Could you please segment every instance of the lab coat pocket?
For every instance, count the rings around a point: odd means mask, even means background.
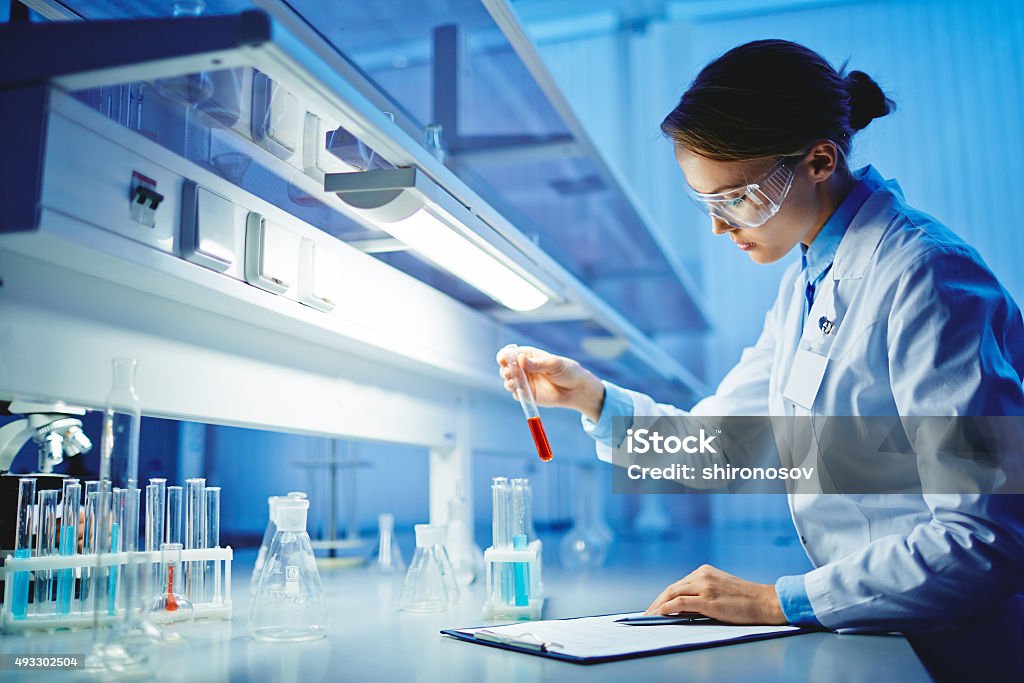
[[[783,394],[784,398],[809,411],[811,410],[824,376],[829,357],[815,350],[801,348],[797,350]]]

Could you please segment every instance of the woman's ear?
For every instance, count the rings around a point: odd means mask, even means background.
[[[823,140],[814,144],[807,153],[813,182],[821,182],[826,180],[837,170],[839,163],[839,151],[835,143],[828,140]]]

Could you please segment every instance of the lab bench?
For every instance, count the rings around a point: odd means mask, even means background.
[[[744,681],[928,681],[932,680],[905,637],[894,635],[845,635],[818,633],[593,665],[578,665],[461,642],[439,635],[439,629],[480,625],[485,589],[480,580],[465,590],[457,607],[440,614],[411,614],[397,611],[402,577],[375,575],[365,568],[321,571],[332,622],[327,639],[294,645],[254,641],[247,632],[251,555],[238,553],[232,595],[235,614],[230,622],[199,622],[182,630],[186,641],[160,647],[153,661],[154,680],[186,683],[242,681],[313,683],[320,681],[556,681],[560,683],[633,680]],[[649,560],[657,544],[620,542],[616,560],[607,567],[582,573],[568,573],[557,566],[557,544],[551,542],[544,577],[546,595],[545,619],[641,610],[664,585],[675,577],[664,561]],[[81,654],[88,651],[93,633],[86,631],[0,637],[0,654],[41,655]],[[730,543],[714,543],[726,569],[739,571],[728,559],[745,556],[755,579],[787,566],[767,567],[758,556],[776,564],[787,555],[737,537]],[[3,672],[3,681],[94,680],[87,671]],[[679,544],[659,544],[677,558]]]

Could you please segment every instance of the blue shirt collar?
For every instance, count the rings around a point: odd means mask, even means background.
[[[882,183],[881,178],[871,165],[853,172],[854,183],[847,195],[826,222],[809,247],[801,244],[803,272],[808,283],[817,283],[831,267],[841,241],[856,214],[867,199]]]

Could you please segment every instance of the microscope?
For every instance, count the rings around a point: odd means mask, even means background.
[[[62,402],[40,403],[22,401],[0,402],[0,415],[14,415],[22,417],[0,427],[0,551],[13,548],[18,490],[18,479],[26,475],[37,478],[37,490],[61,489],[63,476],[53,474],[53,468],[63,462],[64,458],[86,453],[92,449],[92,442],[83,431],[81,417],[85,415],[87,409],[68,405]],[[28,439],[34,440],[38,450],[37,472],[22,475],[8,474],[14,459]]]

